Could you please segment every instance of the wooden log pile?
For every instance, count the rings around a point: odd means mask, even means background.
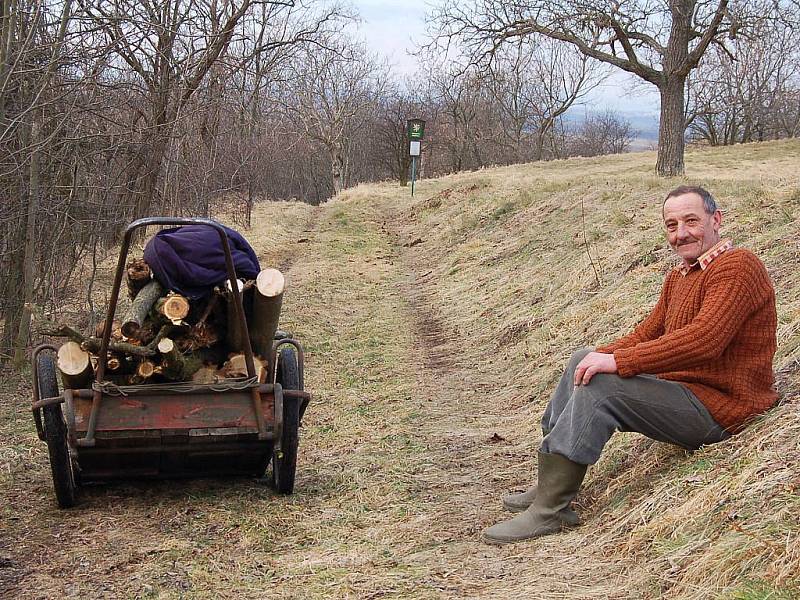
[[[236,315],[233,295],[229,284],[215,287],[202,301],[193,301],[171,290],[165,290],[159,282],[152,278],[149,267],[143,259],[135,259],[126,266],[126,282],[131,304],[120,320],[113,322],[104,379],[118,385],[192,381],[199,383],[214,383],[225,379],[247,375],[244,354],[245,331]],[[254,281],[239,281],[239,287],[258,376],[263,380],[278,323],[285,281],[281,272],[276,269],[264,269]],[[57,352],[57,365],[65,388],[78,389],[90,387],[96,375],[104,323],[100,324],[93,335],[84,335],[72,327],[47,323],[39,330],[44,334],[67,339]]]

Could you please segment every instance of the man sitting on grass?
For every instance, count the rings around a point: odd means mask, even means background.
[[[776,314],[774,288],[762,262],[748,250],[734,248],[731,240],[720,240],[721,213],[710,193],[698,186],[681,186],[668,193],[662,208],[668,242],[682,262],[667,274],[660,297],[652,312],[628,335],[595,350],[587,347],[574,353],[542,417],[543,440],[538,455],[538,485],[522,493],[503,498],[504,507],[520,514],[483,531],[484,542],[499,544],[510,543],[557,532],[565,525],[577,525],[578,517],[569,507],[582,484],[588,465],[595,463],[615,430],[639,433],[692,450],[727,438],[774,404],[778,395],[773,388],[772,360],[776,349]]]

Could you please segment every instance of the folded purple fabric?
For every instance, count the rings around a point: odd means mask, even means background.
[[[223,283],[228,277],[223,247],[217,230],[207,225],[190,225],[161,230],[145,246],[144,259],[151,268],[154,276],[166,289],[175,291],[192,299],[199,299],[209,295],[214,286]],[[255,253],[244,237],[232,229],[225,227],[237,277],[241,279],[254,279],[261,270]]]

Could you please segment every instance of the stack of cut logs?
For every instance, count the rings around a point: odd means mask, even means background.
[[[191,381],[199,383],[210,383],[246,375],[244,348],[245,333],[238,318],[229,282],[214,288],[204,300],[191,302],[186,297],[163,288],[159,282],[152,278],[150,268],[143,259],[135,259],[127,265],[126,278],[131,304],[121,321],[113,321],[104,380],[120,385]],[[277,269],[264,269],[254,281],[238,281],[258,376],[263,380],[279,318],[284,286],[284,276]],[[104,324],[100,323],[94,336],[85,336],[69,326],[53,327],[43,333],[69,339],[57,351],[57,364],[65,388],[78,389],[89,387],[95,376]]]

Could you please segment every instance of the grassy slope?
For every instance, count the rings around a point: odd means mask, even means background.
[[[533,543],[495,549],[479,543],[478,531],[503,516],[496,498],[508,489],[527,485],[539,436],[537,420],[562,363],[574,347],[611,338],[635,325],[654,301],[664,272],[672,263],[658,227],[660,197],[676,182],[652,177],[653,154],[575,160],[483,171],[419,183],[416,199],[392,185],[358,187],[318,210],[295,204],[259,205],[248,235],[264,264],[286,269],[290,288],[284,301],[285,327],[295,331],[308,348],[307,387],[316,394],[304,428],[296,495],[276,498],[258,481],[204,481],[154,484],[129,483],[86,490],[80,508],[64,513],[54,510],[45,449],[35,439],[24,406],[30,396],[26,377],[6,377],[0,390],[0,596],[28,598],[85,595],[112,597],[410,597],[651,598],[789,598],[798,595],[798,462],[797,369],[800,352],[800,180],[800,142],[783,142],[693,153],[688,156],[689,179],[709,186],[726,208],[727,234],[762,255],[777,284],[779,307],[779,354],[776,360],[786,403],[736,439],[691,455],[629,434],[616,436],[578,499],[585,527]],[[587,256],[584,230],[597,276]]]
[[[432,271],[430,289],[444,325],[461,338],[459,359],[490,375],[502,370],[509,377],[492,402],[503,407],[495,424],[514,450],[524,449],[522,462],[493,479],[498,491],[524,477],[528,458],[538,444],[537,419],[565,358],[573,348],[612,339],[632,327],[654,303],[663,275],[673,263],[659,227],[660,200],[677,181],[664,181],[651,175],[652,153],[601,159],[575,160],[478,172],[421,183],[417,201],[403,205],[396,215],[409,239],[422,239],[417,263]],[[588,519],[585,543],[592,543],[598,552],[632,557],[647,570],[630,585],[653,586],[661,593],[679,597],[750,597],[784,590],[787,598],[797,596],[798,536],[798,434],[797,393],[800,340],[800,144],[796,141],[693,152],[687,160],[688,180],[711,188],[725,209],[725,234],[762,256],[775,282],[779,306],[779,346],[776,364],[785,404],[737,439],[691,455],[632,436],[619,436],[591,474],[582,502]],[[504,448],[485,455],[504,469]]]

